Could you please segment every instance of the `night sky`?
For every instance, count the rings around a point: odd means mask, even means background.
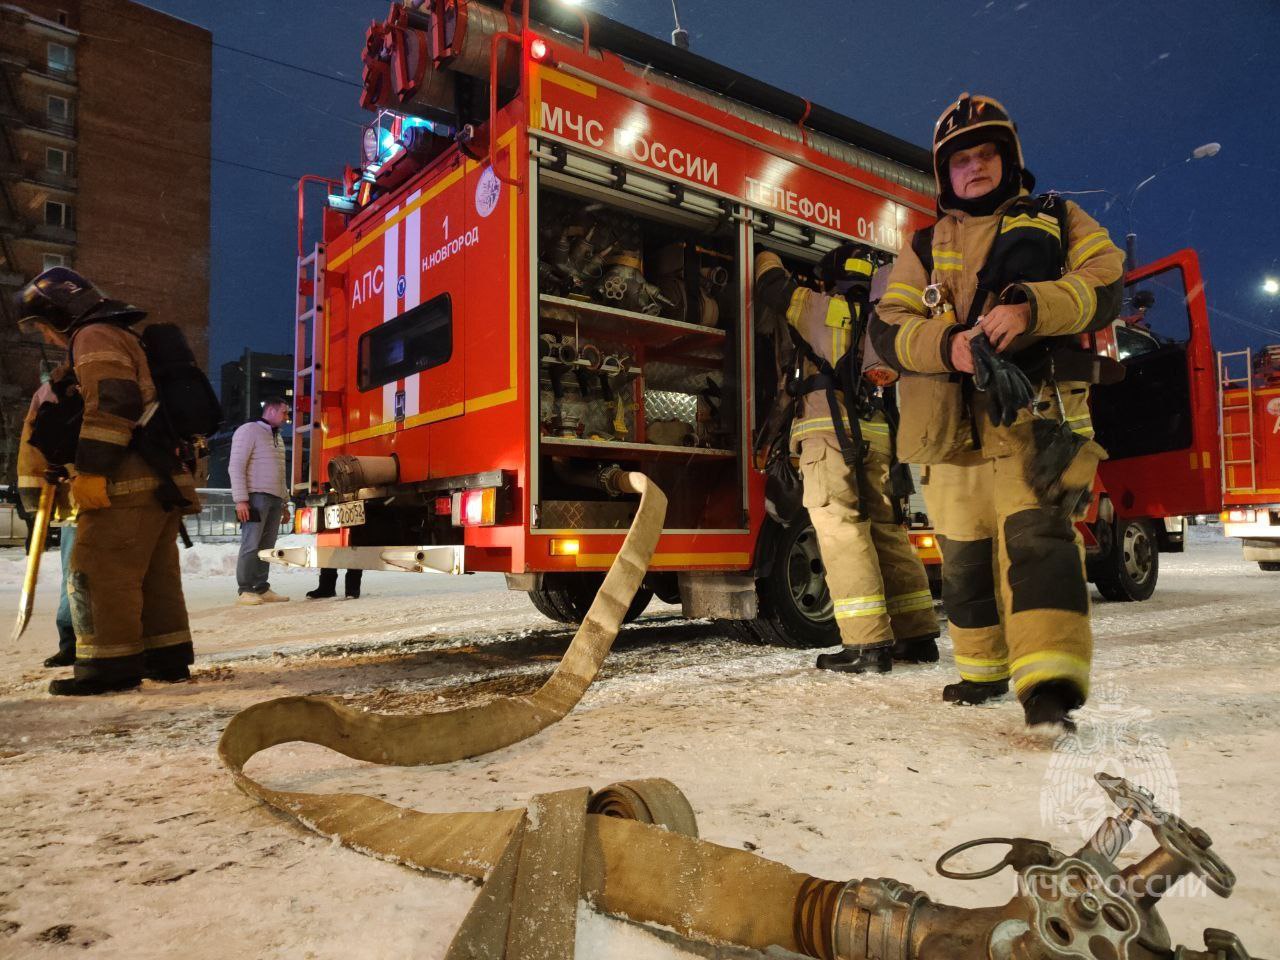
[[[1000,98],[1018,123],[1028,161],[1041,190],[1102,191],[1073,196],[1122,242],[1127,224],[1121,197],[1154,171],[1168,167],[1138,194],[1131,210],[1140,262],[1189,246],[1200,252],[1218,348],[1280,343],[1280,298],[1262,293],[1263,278],[1280,275],[1280,132],[1275,115],[1280,101],[1280,6],[1272,0],[1237,0],[1208,6],[1196,0],[1123,3],[1083,0],[1070,4],[1042,0],[733,0],[678,0],[694,51],[915,143],[927,144],[938,113],[964,89]],[[338,176],[344,163],[358,158],[360,126],[369,116],[358,108],[359,56],[368,22],[387,15],[387,0],[324,0],[284,3],[259,0],[150,0],[149,5],[212,30],[214,48],[213,157],[289,176],[213,163],[211,367],[239,355],[243,347],[280,352],[290,351],[296,224],[292,178],[307,172]],[[665,39],[673,26],[669,0],[585,0],[585,6]],[[351,80],[348,85],[226,50],[233,47]],[[1180,163],[1194,148],[1211,140],[1223,144],[1217,157]]]

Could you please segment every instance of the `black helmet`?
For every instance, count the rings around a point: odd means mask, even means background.
[[[1013,194],[1028,181],[1021,145],[1015,126],[1004,106],[993,98],[965,92],[945,110],[936,122],[933,140],[933,163],[940,208],[966,207],[953,193],[947,163],[953,153],[987,142],[995,143],[1001,152],[1005,168],[1004,180],[996,192]]]
[[[871,249],[863,244],[845,243],[825,254],[818,264],[816,274],[826,288],[842,294],[852,290],[861,293],[869,291],[870,281],[875,269],[875,261]]]
[[[108,299],[99,289],[75,271],[63,266],[57,266],[46,270],[26,285],[17,295],[19,323],[41,322],[64,334],[87,320],[132,323],[145,316],[145,312],[121,301]]]

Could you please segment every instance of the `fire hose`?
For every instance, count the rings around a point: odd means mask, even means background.
[[[1158,809],[1150,795],[1118,778],[1098,776],[1102,787],[1120,808],[1082,849],[1067,855],[1038,840],[990,838],[961,845],[938,861],[940,874],[958,878],[988,876],[1007,865],[1019,876],[1016,896],[1003,906],[973,909],[945,906],[897,880],[872,878],[841,883],[809,876],[765,858],[698,839],[693,812],[680,790],[665,780],[630,781],[593,793],[586,787],[535,796],[528,808],[468,813],[423,813],[358,794],[313,794],[270,789],[244,773],[244,764],[258,752],[292,741],[319,744],[361,761],[397,765],[442,764],[473,757],[525,740],[566,716],[598,673],[656,548],[666,513],[666,496],[642,474],[611,473],[618,493],[641,495],[635,518],[590,610],[552,676],[532,694],[497,698],[481,705],[419,715],[374,715],[321,696],[286,697],[251,706],[231,719],[219,742],[218,753],[242,790],[322,835],[362,853],[414,868],[482,880],[481,891],[448,950],[447,960],[572,958],[578,899],[604,913],[667,927],[688,938],[765,950],[773,945],[823,960],[1249,960],[1237,936],[1222,930],[1205,930],[1205,951],[1173,947],[1155,907],[1181,877],[1194,873],[1218,895],[1228,895],[1236,881],[1205,833]],[[957,853],[990,842],[1010,848],[998,865],[979,874],[956,874],[944,865]],[[1123,870],[1115,863],[1137,821],[1151,829],[1159,848]]]

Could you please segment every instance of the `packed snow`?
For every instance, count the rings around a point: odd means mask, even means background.
[[[1225,902],[1195,887],[1177,889],[1161,910],[1176,940],[1198,946],[1205,926],[1233,928],[1257,955],[1280,941],[1280,829],[1276,821],[1280,638],[1280,575],[1263,573],[1214,527],[1197,527],[1183,555],[1164,555],[1157,595],[1144,604],[1108,604],[1095,597],[1096,659],[1093,696],[1077,740],[1058,744],[1024,731],[1016,702],[966,709],[942,703],[937,693],[954,674],[948,643],[938,665],[897,668],[886,676],[851,677],[812,670],[813,652],[744,646],[713,623],[687,621],[662,603],[621,634],[596,683],[568,718],[523,744],[474,760],[431,769],[363,765],[309,745],[282,745],[252,761],[250,772],[274,787],[367,794],[420,810],[490,809],[523,804],[534,793],[656,775],[675,781],[691,799],[703,836],[829,879],[894,876],[945,902],[972,906],[1003,902],[1013,892],[1010,873],[970,884],[940,879],[932,867],[939,854],[956,843],[988,835],[1038,837],[1073,850],[1107,805],[1088,777],[1097,769],[1121,773],[1153,788],[1162,802],[1207,831],[1240,880]],[[198,654],[196,682],[82,700],[50,699],[40,661],[53,651],[57,553],[47,553],[34,623],[20,642],[0,652],[0,956],[56,956],[75,947],[96,957],[441,958],[478,888],[466,881],[429,876],[359,855],[306,832],[238,792],[214,755],[226,719],[249,704],[285,694],[327,693],[381,712],[444,709],[488,696],[529,691],[547,675],[571,637],[495,576],[366,575],[362,600],[305,601],[314,572],[279,572],[272,584],[292,602],[260,607],[236,607],[233,545],[199,545],[182,559]],[[578,958],[758,957],[750,951],[699,945],[579,907]],[[0,550],[0,599],[14,610],[23,566],[19,550]],[[1127,851],[1130,861],[1153,844],[1144,834]]]

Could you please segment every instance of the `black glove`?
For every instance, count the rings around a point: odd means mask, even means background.
[[[988,413],[993,425],[1008,427],[1015,421],[1020,411],[1030,406],[1035,397],[1034,388],[1025,373],[1014,364],[998,355],[985,334],[979,334],[970,340],[971,350],[974,366],[974,384],[977,389],[988,394]]]

